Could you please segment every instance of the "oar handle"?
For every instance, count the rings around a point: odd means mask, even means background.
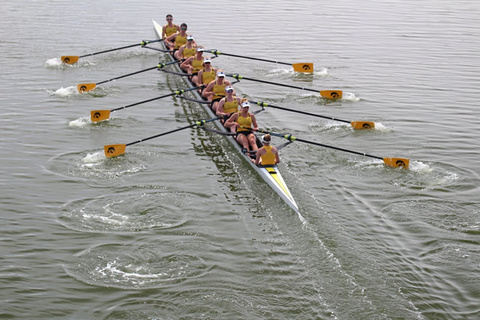
[[[142,46],[144,46],[150,43],[156,42],[163,41],[163,39],[159,39],[157,40],[150,40],[152,41],[147,40],[143,40],[141,43],[137,44],[130,45],[117,48],[106,50],[101,51],[83,55],[81,56],[79,56],[79,58],[88,57],[86,56],[91,56],[99,54],[106,53],[118,50],[129,48],[141,45]]]
[[[235,57],[242,58],[259,61],[274,63],[285,65],[293,65],[290,63],[283,62],[272,60],[252,57],[240,55],[224,53],[225,52],[221,52],[215,49],[211,49],[213,50],[204,50],[204,52],[208,52],[213,54],[217,56],[219,55],[223,55]]]
[[[243,79],[267,84],[277,85],[279,86],[291,88],[303,90],[314,92],[319,92],[319,90],[317,90],[309,88],[301,87],[290,85],[279,83],[267,81],[265,80],[255,79],[244,77],[238,74],[226,74],[226,76],[233,77],[234,79],[241,80]]]
[[[312,116],[331,120],[338,121],[346,123],[350,123],[350,121],[339,119],[333,117],[329,117],[311,113],[303,111],[292,109],[287,108],[270,104],[265,102],[258,102],[250,100],[251,103],[256,104],[262,107],[268,107],[283,110],[297,113]]]

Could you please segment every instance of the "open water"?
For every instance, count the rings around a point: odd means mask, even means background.
[[[313,1],[255,0],[235,1],[23,1],[3,0],[0,6],[0,137],[1,163],[0,188],[0,319],[478,319],[480,315],[480,203],[479,199],[480,5],[478,1]],[[313,75],[294,74],[288,66],[220,56],[213,63],[230,73],[316,89],[342,89],[346,95],[341,101],[327,102],[314,93],[242,80],[234,86],[241,95],[273,104],[346,120],[372,120],[377,126],[376,130],[354,131],[348,124],[269,108],[257,116],[260,126],[308,140],[383,157],[403,157],[411,160],[410,170],[386,168],[380,160],[298,142],[281,150],[281,171],[301,209],[298,216],[239,158],[222,136],[190,129],[127,147],[126,156],[107,161],[102,154],[103,145],[130,142],[187,125],[206,116],[198,105],[176,98],[166,98],[113,113],[110,121],[94,125],[89,121],[90,110],[111,109],[166,94],[185,85],[176,76],[154,70],[101,85],[92,93],[75,94],[74,84],[101,81],[154,66],[166,58],[160,53],[139,47],[83,58],[73,67],[60,64],[60,55],[80,55],[155,39],[151,18],[163,24],[166,13],[173,13],[175,23],[187,22],[198,43],[224,52],[289,62],[314,62],[316,70]]]

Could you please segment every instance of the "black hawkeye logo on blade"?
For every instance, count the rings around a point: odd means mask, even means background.
[[[100,112],[95,112],[93,118],[97,119],[100,118],[101,114]]]
[[[312,68],[308,65],[307,64],[303,65],[303,70],[305,70],[306,71],[311,69]]]
[[[331,95],[331,97],[336,98],[340,97],[338,96],[340,95],[336,92],[332,92]]]
[[[404,161],[402,160],[397,160],[396,162],[396,166],[399,167],[406,167],[406,165]]]
[[[107,151],[108,154],[114,154],[115,152],[115,148],[113,147],[109,147]]]

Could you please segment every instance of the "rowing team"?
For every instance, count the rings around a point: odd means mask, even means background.
[[[280,162],[278,151],[276,148],[270,145],[271,138],[268,134],[262,137],[263,146],[259,150],[256,141],[256,137],[253,132],[259,129],[256,120],[255,115],[249,112],[250,105],[247,99],[235,96],[234,90],[230,81],[226,80],[224,72],[216,68],[212,67],[211,59],[203,56],[204,49],[196,43],[192,35],[187,34],[187,26],[184,22],[180,26],[173,24],[173,16],[169,14],[166,16],[167,24],[163,26],[162,33],[162,37],[167,48],[173,51],[174,57],[178,60],[183,60],[180,66],[186,73],[191,75],[191,79],[194,85],[204,88],[201,93],[204,98],[211,102],[211,108],[214,113],[221,118],[224,127],[232,133],[236,133],[236,140],[243,148],[243,153],[255,154],[255,164],[266,166],[276,164]]]

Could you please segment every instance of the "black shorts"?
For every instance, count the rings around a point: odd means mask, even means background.
[[[241,132],[237,132],[237,137],[240,135],[244,135],[248,138],[249,135],[254,133],[250,131],[239,131]]]

